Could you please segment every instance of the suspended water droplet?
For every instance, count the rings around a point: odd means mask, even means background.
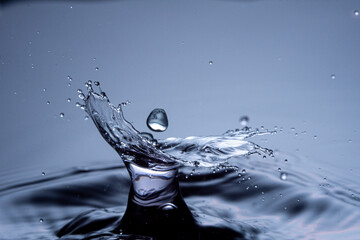
[[[314,135],[314,139],[317,139],[317,135]]]
[[[47,101],[46,104],[49,105],[50,103],[50,101]]]
[[[147,125],[150,130],[158,132],[162,132],[166,130],[168,126],[168,119],[165,110],[158,108],[156,108],[150,113],[147,119]]]
[[[99,67],[96,67],[95,70],[98,71],[99,69]]]
[[[42,172],[42,176],[46,175],[45,174],[45,172]]]
[[[82,93],[81,93],[77,96],[81,99],[84,100],[85,99],[85,95]]]
[[[330,77],[332,78],[330,79],[336,79],[336,75],[334,74],[333,73]]]
[[[244,169],[242,169],[242,174],[245,174],[246,172],[246,170]]]
[[[281,171],[281,168],[278,168],[278,171]]]
[[[64,113],[60,113],[59,115],[62,119],[64,117]]]
[[[287,178],[287,173],[284,173],[284,172],[280,174],[280,179],[282,180],[286,180]]]
[[[68,87],[72,86],[71,85],[71,83],[68,83]]]
[[[67,101],[68,102],[70,103],[71,102],[71,98],[68,98]]]
[[[41,217],[39,220],[40,224],[41,223],[44,221]]]
[[[242,116],[239,120],[241,125],[244,126],[246,126],[247,125],[249,121],[249,117],[247,116]]]
[[[43,92],[46,92],[47,89],[45,88],[43,88]]]
[[[209,61],[209,65],[213,65],[213,61]]]
[[[78,107],[80,107],[82,105],[78,102],[76,102],[75,106]]]
[[[359,16],[359,10],[355,10],[354,13],[355,16]]]
[[[289,161],[286,159],[283,161],[286,163]]]
[[[94,84],[95,86],[99,86],[101,84],[97,81],[95,81]]]
[[[88,120],[89,118],[90,117],[86,116],[85,115],[84,120]]]

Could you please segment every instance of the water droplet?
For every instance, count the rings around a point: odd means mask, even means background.
[[[50,103],[50,101],[47,101],[46,104],[49,105]]]
[[[242,169],[242,174],[245,174],[246,172],[246,170],[244,169]]]
[[[336,75],[334,74],[332,74],[331,77],[331,79],[336,79]]]
[[[278,168],[278,171],[281,171],[281,168]]]
[[[78,93],[82,93],[82,90],[80,89],[77,90]]]
[[[71,102],[71,98],[68,98],[67,101],[68,102],[70,103]]]
[[[68,87],[72,86],[71,85],[71,83],[68,83]]]
[[[88,120],[89,118],[90,117],[86,116],[85,115],[84,120]]]
[[[242,116],[239,120],[241,125],[244,126],[246,126],[247,125],[249,121],[249,117],[247,116]]]
[[[80,107],[82,105],[78,102],[76,102],[75,106],[78,107]]]
[[[287,178],[287,173],[284,173],[284,172],[280,174],[280,179],[282,180],[286,180]]]
[[[96,67],[95,70],[98,71],[99,69],[99,67]]]
[[[289,161],[286,159],[283,161],[286,163]]]
[[[62,119],[64,117],[64,113],[60,113],[59,115]]]
[[[209,61],[209,65],[213,65],[213,61]]]
[[[41,217],[39,220],[40,224],[41,223],[44,221]]]
[[[101,84],[97,81],[95,81],[94,84],[95,86],[99,86]]]
[[[81,99],[84,100],[85,99],[85,95],[82,93],[81,93],[77,96]]]
[[[317,139],[317,135],[314,135],[314,139]]]
[[[142,132],[140,133],[142,137],[147,139],[148,140],[153,140],[154,138],[152,134],[147,132]]]
[[[355,10],[354,13],[355,16],[359,16],[359,11],[357,10]]]
[[[147,119],[147,124],[148,128],[152,130],[152,131],[161,132],[165,131],[167,129],[168,125],[168,119],[166,113],[163,109],[157,108],[150,113]]]
[[[46,88],[43,88],[43,92],[46,92]]]
[[[42,172],[42,176],[46,175],[45,174],[45,172]]]
[[[295,128],[293,127],[292,126],[291,131],[295,131]]]

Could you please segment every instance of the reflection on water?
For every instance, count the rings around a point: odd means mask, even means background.
[[[35,177],[25,172],[21,176],[10,173],[3,173],[4,179],[0,192],[2,211],[0,239],[53,239],[56,235],[66,239],[169,239],[169,234],[174,239],[310,239],[349,239],[356,239],[360,232],[359,192],[351,187],[351,182],[337,169],[326,168],[333,177],[329,180],[318,174],[316,164],[305,158],[263,148],[250,140],[252,136],[277,134],[276,132],[247,128],[240,130],[231,130],[222,135],[201,137],[171,138],[156,142],[150,133],[139,133],[124,117],[120,105],[116,107],[110,103],[104,92],[96,93],[92,90],[91,81],[87,85],[89,91],[86,97],[81,90],[78,97],[85,100],[85,104],[79,106],[85,108],[103,137],[119,154],[125,163],[125,167],[119,160],[106,166],[103,162],[91,164],[86,168],[65,169],[51,172],[47,172]]]

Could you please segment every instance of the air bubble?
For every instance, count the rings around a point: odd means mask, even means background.
[[[156,108],[150,113],[147,119],[147,125],[150,130],[158,132],[162,132],[166,130],[168,127],[168,119],[165,110],[158,108]]]
[[[280,179],[285,181],[286,180],[288,176],[287,177],[287,173],[284,173],[284,172],[280,174]]]
[[[249,121],[249,117],[247,116],[242,116],[239,120],[241,125],[244,126],[246,126],[247,125]]]

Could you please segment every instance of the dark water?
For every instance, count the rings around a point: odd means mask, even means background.
[[[105,139],[119,154],[125,163],[135,163],[150,169],[162,169],[169,166],[180,166],[179,181],[182,195],[191,212],[202,239],[360,239],[360,201],[358,187],[355,180],[330,167],[320,170],[332,179],[326,179],[319,172],[319,166],[304,157],[263,148],[250,140],[255,136],[276,134],[276,131],[266,131],[246,129],[229,131],[222,135],[202,137],[174,138],[157,141],[143,138],[123,117],[121,107],[117,108],[110,104],[105,94],[94,93],[90,85],[84,107]],[[64,239],[156,239],[153,237],[119,232],[115,231],[123,216],[128,203],[129,190],[131,184],[128,171],[121,160],[100,161],[81,168],[54,169],[41,175],[37,169],[19,169],[15,172],[1,172],[0,205],[2,206],[0,224],[0,239],[54,239],[60,236]]]

